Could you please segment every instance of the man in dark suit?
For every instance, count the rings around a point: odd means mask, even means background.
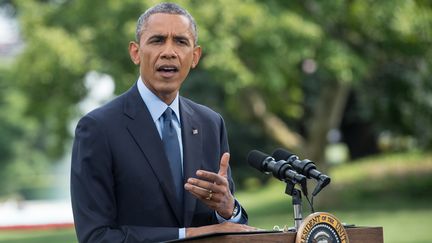
[[[247,214],[233,196],[234,187],[229,167],[229,158],[226,131],[222,117],[207,107],[197,104],[179,95],[179,90],[189,71],[197,65],[201,55],[201,47],[197,45],[197,33],[195,21],[188,12],[175,4],[163,3],[148,9],[138,20],[136,35],[136,42],[130,42],[129,51],[132,61],[141,68],[137,83],[126,92],[107,104],[85,115],[77,125],[72,155],[71,188],[72,205],[77,235],[80,242],[138,242],[161,241],[182,238],[212,232],[250,231],[255,229],[247,225]]]

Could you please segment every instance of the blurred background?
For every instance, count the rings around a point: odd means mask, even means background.
[[[315,198],[315,210],[331,212],[343,222],[366,226],[383,226],[385,242],[430,242],[432,210],[432,40],[432,0],[338,0],[328,1],[306,0],[228,0],[208,1],[175,1],[190,11],[198,23],[200,44],[203,49],[203,56],[197,69],[191,72],[181,91],[182,95],[211,107],[223,115],[228,129],[233,171],[237,189],[236,195],[248,211],[251,225],[267,229],[294,225],[290,197],[284,194],[284,183],[261,174],[247,165],[246,156],[250,150],[257,149],[270,154],[280,146],[316,163],[318,168],[332,177],[332,183]],[[69,199],[69,173],[71,148],[76,122],[82,115],[128,89],[138,79],[138,68],[131,63],[127,49],[129,41],[134,39],[136,20],[143,11],[159,1],[131,0],[0,0],[0,242],[76,242]],[[311,213],[304,200],[304,215]]]

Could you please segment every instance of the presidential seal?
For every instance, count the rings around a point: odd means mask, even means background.
[[[306,218],[300,226],[297,232],[296,237],[296,243],[349,243],[348,237],[345,229],[341,222],[334,216],[328,213],[322,212],[318,212],[310,215]]]

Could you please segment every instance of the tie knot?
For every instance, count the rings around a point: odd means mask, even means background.
[[[163,114],[164,121],[171,121],[172,119],[173,113],[172,115],[173,111],[170,107],[167,107],[167,108]]]

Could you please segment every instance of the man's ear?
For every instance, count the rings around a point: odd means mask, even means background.
[[[130,57],[133,63],[137,65],[140,64],[139,49],[139,44],[133,41],[132,40],[129,44],[129,51]]]
[[[193,57],[192,63],[191,67],[194,68],[198,65],[202,52],[202,50],[200,46],[196,46],[195,48],[194,46]]]

